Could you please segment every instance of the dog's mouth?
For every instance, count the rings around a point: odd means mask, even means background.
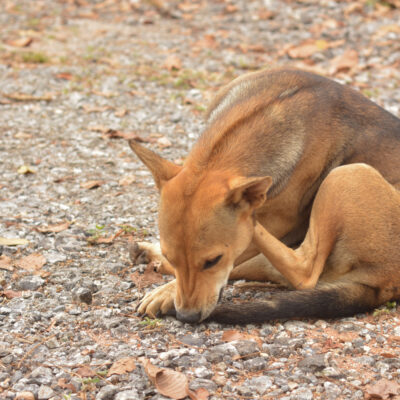
[[[224,288],[223,286],[220,290],[218,299],[217,303],[221,302],[223,295]]]

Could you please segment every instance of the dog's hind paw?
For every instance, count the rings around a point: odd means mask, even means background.
[[[150,262],[154,262],[155,267],[157,271],[162,274],[174,275],[174,271],[173,268],[162,254],[159,243],[141,242],[134,242],[129,244],[128,248],[131,261],[136,265],[139,264],[147,264]]]
[[[145,296],[141,302],[137,311],[141,314],[145,314],[153,318],[160,314],[169,314],[170,311],[174,309],[174,302],[176,291],[176,280],[172,280],[172,281],[157,288],[152,291]]]

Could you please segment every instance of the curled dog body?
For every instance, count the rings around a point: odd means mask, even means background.
[[[228,322],[226,312],[216,309],[220,292],[228,279],[244,279],[277,281],[299,289],[292,293],[300,296],[293,301],[297,304],[308,304],[303,308],[310,310],[315,299],[315,309],[319,307],[316,292],[305,302],[305,297],[318,288],[318,281],[324,279],[324,273],[319,274],[317,280],[302,287],[297,285],[296,279],[301,275],[301,267],[294,262],[281,264],[267,260],[275,255],[262,244],[273,239],[285,246],[297,246],[306,237],[313,201],[323,181],[334,167],[346,164],[363,163],[370,165],[380,172],[391,188],[400,186],[400,120],[353,90],[328,79],[306,72],[288,69],[255,72],[239,78],[220,91],[209,110],[207,127],[188,156],[183,166],[177,166],[135,142],[130,142],[131,147],[152,173],[160,193],[159,220],[161,250],[148,254],[161,261],[167,271],[175,274],[176,280],[147,295],[138,310],[151,315],[175,307],[178,319],[187,322],[198,322],[210,316],[214,319]],[[340,252],[335,252],[337,271],[328,273],[331,297],[340,298],[340,288],[349,284],[348,271],[342,267],[346,257],[340,259]],[[265,313],[256,321],[290,317],[290,299],[285,292],[272,306],[274,313]],[[250,310],[236,320],[243,323],[253,321]],[[327,316],[349,315],[338,307],[336,315]],[[354,305],[359,301],[359,296],[355,296]],[[377,209],[368,212],[378,213]]]

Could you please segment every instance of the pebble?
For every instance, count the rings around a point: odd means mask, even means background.
[[[74,296],[77,301],[82,302],[87,304],[91,304],[92,302],[92,293],[90,289],[83,287],[81,287],[74,290]]]

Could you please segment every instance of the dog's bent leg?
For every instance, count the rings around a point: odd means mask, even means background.
[[[174,269],[163,255],[162,255],[159,243],[141,242],[135,242],[129,245],[129,252],[131,260],[134,264],[154,262],[158,273],[175,276]]]
[[[271,263],[263,254],[258,254],[258,255],[238,265],[234,268],[230,274],[229,279],[232,280],[239,280],[241,279],[255,281],[260,281],[262,282],[269,281],[280,284],[285,286],[289,286],[288,281],[284,277]]]
[[[309,289],[314,288],[324,268],[325,262],[329,255],[332,247],[328,245],[318,246],[321,244],[329,244],[330,241],[322,240],[323,238],[318,238],[318,234],[316,225],[311,217],[310,226],[305,239],[299,248],[295,250],[288,247],[268,232],[261,224],[257,223],[255,229],[254,240],[259,249],[269,260],[272,264],[289,282],[295,289]]]

